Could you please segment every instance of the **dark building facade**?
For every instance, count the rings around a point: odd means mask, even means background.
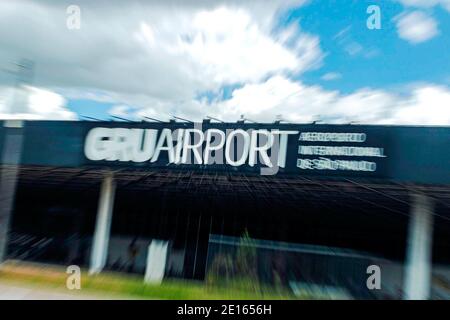
[[[426,298],[430,296],[433,280],[433,266],[448,266],[449,262],[450,127],[424,127],[308,124],[191,123],[31,121],[4,121],[0,127],[0,149],[2,153],[0,231],[0,259],[24,259],[85,266],[94,274],[106,269],[146,274],[150,271],[160,276],[205,279],[212,262],[211,252],[230,246],[245,233],[260,241],[254,245],[267,257],[275,255],[270,249],[286,252],[286,258],[271,268],[286,270],[297,263],[304,273],[286,272],[286,277],[316,277],[308,267],[317,256],[332,256],[330,270],[349,270],[348,258],[365,266],[374,261],[391,271],[399,264],[402,295],[408,298]]]

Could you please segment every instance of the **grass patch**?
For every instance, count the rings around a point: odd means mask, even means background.
[[[81,294],[86,293],[96,294],[101,297],[105,296],[110,297],[114,296],[126,298],[139,299],[145,299],[204,300],[226,300],[231,299],[244,300],[277,299],[293,299],[298,298],[286,291],[276,291],[271,288],[262,288],[257,292],[251,291],[244,288],[226,287],[217,287],[207,286],[202,282],[167,279],[160,285],[156,285],[144,284],[142,276],[105,272],[98,275],[90,276],[87,274],[87,270],[82,270],[81,287]],[[6,262],[0,270],[0,281],[5,281],[38,286],[63,291],[67,291],[66,285],[67,275],[64,268],[55,266],[44,265],[32,263],[16,262]]]

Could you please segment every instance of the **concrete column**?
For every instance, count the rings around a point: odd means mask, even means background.
[[[404,298],[410,300],[424,300],[429,298],[432,268],[432,249],[433,227],[433,200],[424,195],[420,194],[414,194],[410,218],[408,235],[404,287]]]
[[[106,264],[109,244],[111,222],[114,203],[116,185],[112,174],[108,174],[104,179],[101,186],[99,202],[98,206],[97,217],[92,246],[89,273],[94,274],[100,273]]]
[[[157,284],[161,284],[164,277],[167,259],[168,251],[168,241],[158,240],[153,239],[151,243],[148,248],[147,262],[145,275],[144,280],[147,283]]]
[[[3,148],[1,156],[0,189],[0,265],[6,258],[10,222],[13,209],[17,183],[21,156],[23,136],[23,122],[19,120],[9,120],[4,122],[4,127],[7,128],[6,131],[3,143]]]

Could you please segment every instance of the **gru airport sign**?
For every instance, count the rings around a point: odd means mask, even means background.
[[[182,165],[187,164],[212,165],[217,164],[223,164],[235,167],[246,165],[253,167],[259,162],[264,166],[270,167],[279,166],[284,168],[286,163],[287,144],[289,135],[297,135],[298,131],[255,129],[245,130],[241,129],[229,130],[224,131],[216,128],[211,128],[204,131],[200,129],[178,129],[174,130],[167,128],[161,130],[151,129],[111,128],[98,127],[90,130],[86,138],[84,151],[87,158],[93,161],[148,162],[154,163],[159,161],[161,153],[166,153],[167,157],[166,164]]]
[[[26,165],[42,165],[47,166],[128,168],[141,170],[163,168],[179,170],[206,170],[275,175],[306,175],[327,177],[374,178],[423,183],[450,183],[450,127],[421,127],[353,125],[216,123],[154,123],[43,121],[25,121],[23,149],[21,162]],[[3,140],[7,127],[0,130],[0,147]]]
[[[176,129],[165,128],[160,130],[154,129],[132,128],[115,128],[97,127],[90,130],[87,135],[84,146],[85,157],[92,161],[149,163],[158,163],[162,154],[166,156],[161,164],[179,166],[191,164],[209,166],[216,165],[227,165],[233,167],[247,166],[252,167],[258,166],[262,169],[273,169],[260,171],[265,175],[276,174],[286,167],[286,161],[289,137],[298,141],[298,157],[295,165],[300,170],[375,172],[377,168],[376,160],[365,160],[375,158],[386,158],[383,147],[364,146],[368,134],[360,132],[353,133],[349,132],[336,133],[332,132],[301,132],[297,130],[280,130],[275,128],[265,129],[233,129],[223,130],[215,128],[211,128],[204,130],[200,128]]]

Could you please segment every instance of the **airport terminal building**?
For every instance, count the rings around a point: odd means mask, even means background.
[[[23,121],[0,121],[1,180],[0,185],[0,261],[15,259],[87,267],[92,275],[105,270],[143,274],[150,281],[173,277],[208,281],[210,274],[232,266],[244,234],[252,240],[257,278],[264,282],[282,284],[294,291],[313,285],[342,292],[352,298],[450,298],[450,127],[419,127],[397,126],[264,123],[174,122]],[[381,291],[367,289],[367,268],[373,264],[381,269]]]

